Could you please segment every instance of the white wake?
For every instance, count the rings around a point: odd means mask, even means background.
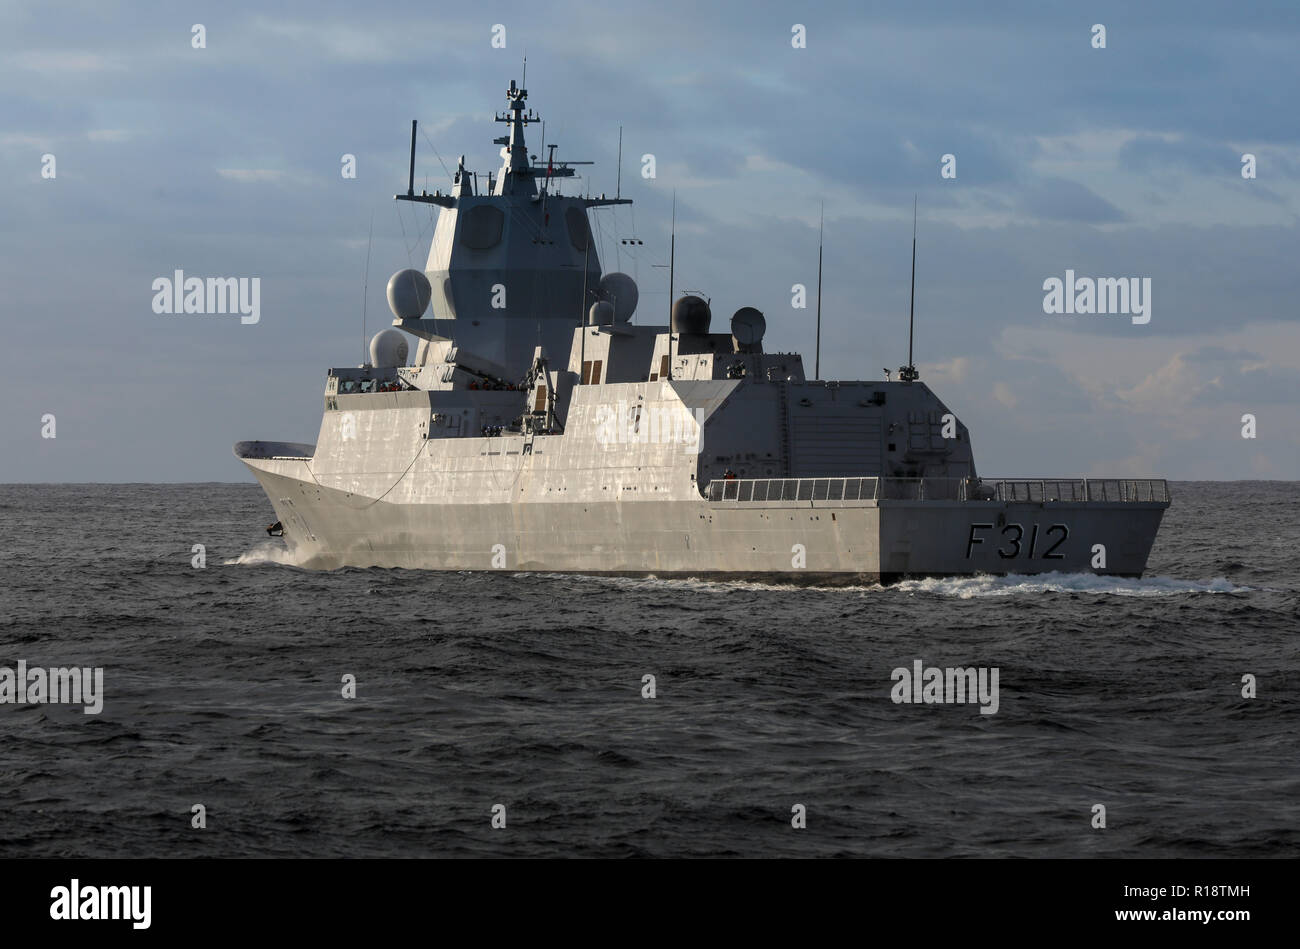
[[[964,599],[1049,593],[1104,594],[1135,597],[1158,597],[1197,594],[1235,594],[1251,592],[1253,588],[1238,586],[1221,577],[1206,581],[1187,580],[1164,577],[1133,579],[1082,574],[1049,573],[1041,575],[1020,575],[935,578],[899,582],[891,588],[900,592],[927,593]]]
[[[274,565],[299,566],[298,560],[293,551],[282,545],[271,541],[267,541],[259,544],[235,558],[223,561],[224,565]]]

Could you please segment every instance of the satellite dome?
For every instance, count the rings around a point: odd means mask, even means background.
[[[614,305],[604,299],[592,304],[589,310],[589,324],[594,325],[609,325],[613,323],[615,319],[616,311]]]
[[[706,335],[709,331],[711,316],[709,304],[699,296],[685,295],[674,302],[671,311],[671,328],[674,333],[690,335]]]
[[[408,344],[406,335],[395,328],[387,328],[377,333],[371,340],[369,349],[371,365],[376,368],[391,368],[402,367],[407,364]],[[390,296],[392,285],[390,281]]]
[[[387,286],[387,298],[391,310],[396,317],[403,320],[420,318],[428,307],[431,297],[431,286],[424,272],[412,269],[404,269],[394,274],[390,279]]]
[[[636,308],[639,298],[639,292],[634,279],[625,273],[614,272],[602,276],[598,286],[599,299],[613,304],[614,310],[614,322],[625,323],[630,320]]]
[[[731,331],[737,350],[741,352],[761,352],[761,345],[766,327],[765,319],[762,313],[755,308],[746,306],[737,310],[731,320]]]

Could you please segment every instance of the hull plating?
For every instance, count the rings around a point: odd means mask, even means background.
[[[905,501],[720,503],[703,500],[604,501],[437,504],[376,500],[325,487],[289,473],[306,462],[246,460],[271,500],[297,564],[310,569],[335,569],[346,566],[459,571],[492,570],[762,579],[810,583],[849,583],[928,576],[1084,572],[1117,576],[1141,576],[1166,503],[1102,502]]]

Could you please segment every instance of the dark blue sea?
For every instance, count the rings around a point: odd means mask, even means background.
[[[1142,581],[1071,575],[922,581],[844,589],[695,581],[347,569],[325,574],[298,569],[262,529],[275,515],[254,485],[0,485],[0,667],[103,667],[105,704],[97,716],[71,705],[0,704],[0,856],[1002,856],[1300,857],[1300,485],[1294,482],[1174,483],[1174,498]],[[999,709],[987,716],[974,704],[894,704],[891,671],[920,659],[926,666],[999,668]],[[642,698],[643,675],[655,675],[656,697]],[[806,828],[790,826],[795,804],[806,808]],[[1256,698],[1242,697],[1244,675],[1256,677]],[[356,676],[356,698],[342,697],[344,676]],[[205,807],[206,828],[192,827],[193,805]],[[206,547],[206,567],[192,566],[194,544]],[[505,805],[505,828],[491,826],[496,804]],[[1105,806],[1106,828],[1093,827],[1096,804]]]

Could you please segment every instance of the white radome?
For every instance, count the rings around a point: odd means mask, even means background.
[[[406,366],[409,349],[406,335],[396,328],[387,328],[375,334],[369,345],[371,365],[376,368],[394,368]]]
[[[391,310],[398,319],[419,319],[428,307],[432,293],[431,285],[423,272],[413,269],[405,269],[394,273],[387,284],[387,298]]]

